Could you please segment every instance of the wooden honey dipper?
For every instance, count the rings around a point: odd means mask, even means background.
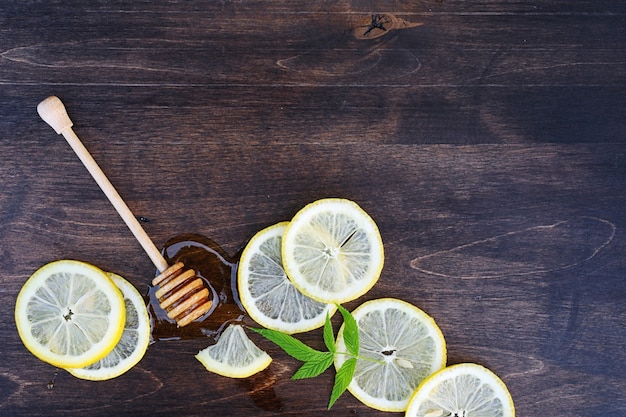
[[[167,313],[168,317],[176,321],[178,327],[183,327],[208,312],[212,305],[208,290],[201,279],[193,269],[185,269],[183,263],[179,262],[170,266],[144,230],[137,219],[133,214],[72,129],[73,123],[69,117],[64,105],[58,97],[52,96],[47,98],[38,104],[37,110],[42,119],[54,129],[57,134],[62,134],[124,221],[159,271],[159,275],[153,279],[152,284],[159,287],[156,293],[160,305]]]

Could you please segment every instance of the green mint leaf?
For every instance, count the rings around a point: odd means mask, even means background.
[[[250,329],[260,334],[277,345],[289,355],[298,360],[305,362],[319,360],[326,357],[328,352],[322,352],[314,349],[306,345],[297,339],[287,334],[275,330],[262,328],[252,328]]]
[[[356,321],[351,313],[342,306],[338,305],[338,308],[343,317],[344,321],[343,334],[344,342],[348,351],[351,355],[355,357],[359,355],[359,342],[358,327]]]
[[[329,410],[337,400],[345,391],[352,380],[355,371],[357,360],[356,358],[348,358],[342,365],[337,372],[335,376],[335,380],[330,399],[328,406]]]
[[[330,352],[334,354],[336,352],[336,348],[335,339],[329,314],[327,313],[323,331],[324,342],[327,348]]]
[[[331,352],[325,352],[325,356],[317,359],[308,361],[304,363],[292,377],[291,379],[301,379],[317,377],[325,371],[331,366],[333,362],[334,356]]]

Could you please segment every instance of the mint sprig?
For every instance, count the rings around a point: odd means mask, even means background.
[[[356,367],[357,359],[359,359],[359,340],[358,327],[356,321],[350,312],[341,306],[336,305],[344,320],[343,337],[347,352],[338,352],[335,337],[329,315],[326,315],[323,331],[324,344],[329,351],[319,351],[308,346],[291,335],[276,330],[261,328],[253,328],[251,329],[277,345],[289,355],[303,363],[292,377],[293,380],[317,377],[327,370],[333,363],[335,355],[341,354],[350,356],[337,371],[328,406],[328,410],[345,391],[352,380]]]

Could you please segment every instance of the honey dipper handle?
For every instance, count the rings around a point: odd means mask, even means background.
[[[37,110],[42,119],[52,127],[58,134],[62,134],[105,194],[157,268],[161,272],[168,268],[168,264],[128,207],[72,129],[73,124],[66,111],[65,107],[59,98],[55,96],[50,96],[38,104]]]

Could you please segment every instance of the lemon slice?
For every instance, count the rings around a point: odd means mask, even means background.
[[[125,308],[122,294],[106,273],[94,266],[83,262],[68,260],[60,260],[45,265],[36,271],[24,284],[17,297],[15,311],[15,319],[18,332],[25,347],[38,358],[55,366],[63,368],[74,367],[83,367],[95,362],[107,355],[118,342],[123,332],[125,317]]]
[[[224,376],[232,378],[245,378],[261,371],[268,367],[272,360],[270,356],[265,352],[257,347],[247,336],[242,326],[234,324],[230,324],[224,331],[216,343],[200,351],[196,357],[205,367],[209,371]]]
[[[240,258],[238,269],[238,288],[241,301],[244,307],[253,320],[264,327],[290,334],[308,331],[323,326],[327,314],[331,317],[337,309],[334,304],[321,303],[306,296],[299,291],[286,276],[282,265],[281,246],[283,233],[289,222],[282,222],[266,228],[257,233],[246,246]]]
[[[515,417],[515,410],[512,398],[506,386],[499,377],[485,367],[476,364],[466,363],[451,366],[437,372],[423,382],[415,392],[409,402],[405,416],[410,417],[442,417],[446,416],[481,417]]]
[[[429,376],[446,365],[446,346],[442,333],[432,318],[416,307],[406,302],[391,298],[384,298],[366,302],[357,308],[352,313],[357,323],[360,343],[359,356],[364,359],[358,359],[355,372],[348,389],[355,397],[368,406],[383,411],[404,411],[411,396],[419,384]],[[337,352],[346,352],[342,326],[339,331],[337,339]],[[346,355],[336,355],[335,365],[338,370],[346,359]]]
[[[148,312],[143,298],[136,288],[121,276],[111,273],[107,273],[123,294],[126,311],[126,319],[122,336],[111,352],[98,361],[83,368],[66,368],[68,372],[78,378],[97,381],[111,379],[121,375],[129,370],[141,360],[145,353],[150,342],[150,322]]]
[[[304,207],[297,213],[289,224],[283,235],[282,252],[283,264],[288,277],[301,292],[310,297],[324,303],[342,303],[355,299],[364,294],[378,281],[384,262],[384,253],[382,240],[376,224],[366,212],[351,200],[330,198],[316,201]]]

